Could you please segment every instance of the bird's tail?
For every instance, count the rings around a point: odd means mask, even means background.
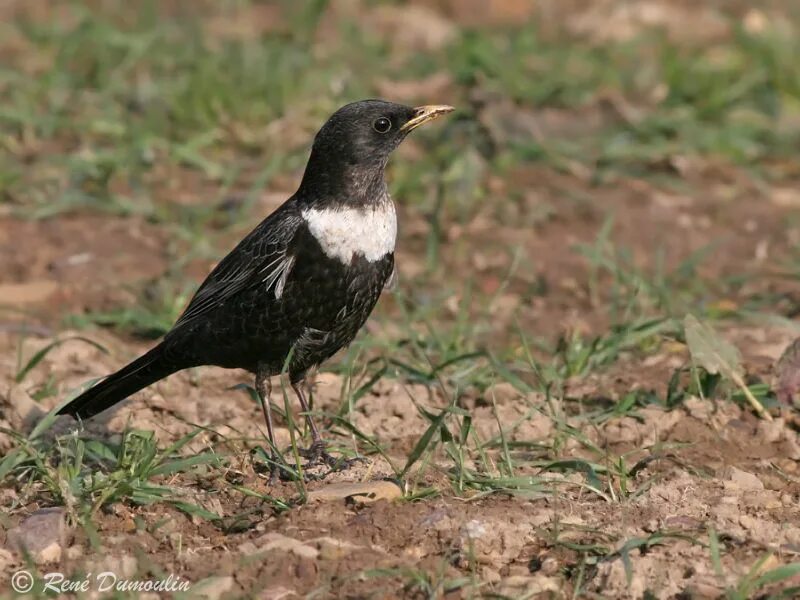
[[[181,369],[173,363],[164,359],[163,345],[159,345],[121,369],[91,387],[59,410],[57,414],[68,414],[77,418],[86,419],[95,415],[112,406],[145,387]]]

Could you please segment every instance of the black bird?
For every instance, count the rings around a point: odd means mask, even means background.
[[[301,384],[307,372],[350,343],[367,319],[393,272],[396,234],[396,212],[385,181],[384,172],[390,153],[418,126],[453,110],[451,106],[423,106],[414,108],[379,100],[366,100],[345,105],[331,116],[315,137],[302,181],[296,193],[248,234],[211,272],[171,330],[155,348],[82,393],[57,412],[83,419],[90,418],[145,387],[179,370],[204,365],[246,369],[255,374],[255,387],[260,398],[270,441],[275,444],[270,409],[270,377],[281,373],[288,358],[288,374],[312,433],[312,456],[324,457],[324,444],[310,414]]]

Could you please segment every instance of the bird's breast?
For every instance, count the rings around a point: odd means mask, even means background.
[[[301,212],[310,232],[314,237],[326,255],[347,265],[351,263],[354,256],[360,255],[370,262],[379,261],[395,249],[397,230],[397,218],[394,204],[389,197],[374,206],[354,207],[307,208]]]

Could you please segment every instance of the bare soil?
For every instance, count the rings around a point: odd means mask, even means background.
[[[627,353],[601,372],[569,381],[562,401],[548,402],[538,394],[522,394],[506,383],[464,393],[459,399],[483,439],[499,434],[498,421],[510,442],[524,440],[529,445],[511,450],[519,459],[599,459],[592,446],[625,460],[602,493],[588,489],[585,475],[521,466],[518,477],[544,477],[549,485],[530,493],[455,494],[448,473],[453,461],[439,451],[433,467],[396,484],[402,492],[434,488],[439,494],[410,501],[349,497],[315,499],[278,514],[268,502],[236,493],[231,483],[274,497],[295,498],[295,484],[273,482],[252,464],[249,453],[263,438],[260,408],[235,384],[250,383],[249,374],[206,367],[173,375],[85,424],[85,434],[111,440],[127,427],[154,431],[162,447],[203,425],[191,448],[213,447],[232,458],[227,467],[165,482],[183,489],[186,498],[222,516],[218,523],[194,518],[167,506],[111,505],[96,514],[100,545],[95,547],[86,533],[77,528],[58,568],[62,572],[96,571],[107,564],[128,573],[172,573],[192,582],[209,597],[459,598],[491,593],[509,597],[570,597],[576,585],[605,598],[715,598],[739,583],[761,556],[772,553],[759,572],[800,559],[800,421],[786,408],[767,423],[735,403],[693,398],[668,411],[653,406],[594,426],[582,418],[585,407],[607,407],[633,389],[665,391],[671,373],[689,360],[685,346],[667,339],[651,354]],[[743,307],[754,298],[770,295],[786,322],[728,324],[722,333],[741,350],[749,378],[769,383],[774,362],[798,333],[790,321],[800,293],[783,268],[800,243],[795,201],[786,202],[790,181],[775,187],[755,182],[743,170],[699,161],[683,174],[683,192],[670,191],[647,181],[621,178],[600,185],[576,174],[536,166],[514,171],[488,186],[499,197],[514,189],[521,201],[486,204],[465,224],[452,217],[443,235],[441,275],[448,286],[456,279],[447,274],[474,273],[480,294],[499,295],[480,342],[493,349],[518,344],[518,329],[552,340],[567,334],[600,335],[611,325],[606,297],[592,297],[590,264],[573,247],[594,243],[603,224],[613,217],[613,242],[630,250],[634,265],[654,270],[657,248],[664,248],[667,269],[712,242],[717,244],[697,272],[721,312]],[[72,332],[63,326],[65,315],[130,306],[147,286],[165,276],[174,253],[169,228],[140,219],[80,213],[42,221],[0,216],[0,426],[26,432],[72,389],[114,370],[149,347],[149,343],[99,328]],[[401,466],[429,424],[416,408],[441,409],[449,404],[439,388],[384,377],[353,408],[350,421],[381,444],[394,464]],[[400,200],[401,232],[397,262],[404,286],[412,295],[416,281],[437,281],[423,276],[426,218]],[[394,476],[385,459],[372,455],[349,470],[306,484],[312,496],[343,482],[382,482]],[[221,252],[266,214],[292,185],[288,182],[264,196],[249,219],[215,241]],[[341,405],[343,379],[323,371],[314,384],[315,410],[336,411]],[[19,356],[27,358],[56,338],[86,336],[108,348],[109,354],[76,339],[56,347],[18,384]],[[39,507],[36,501],[3,517],[0,537]],[[335,426],[329,437],[336,445],[366,452],[364,445]],[[745,282],[737,291],[714,297],[715,282],[740,274]],[[717,574],[708,545],[712,529],[727,548]],[[469,22],[469,13],[454,2],[430,2],[456,21]],[[0,590],[22,562],[16,556],[0,572]],[[199,281],[212,263],[195,260],[187,272]],[[36,402],[30,396],[53,381],[59,393]],[[624,543],[652,536],[652,545],[627,551]],[[399,312],[391,295],[378,308],[386,316]],[[17,492],[1,489],[0,505],[9,505]],[[65,433],[75,426],[66,416],[54,429]],[[411,584],[422,573],[433,591]],[[10,449],[11,439],[0,433],[0,453]],[[284,423],[277,431],[281,444],[290,443]],[[498,7],[497,18],[521,18]],[[521,265],[512,271],[515,250],[521,252]],[[447,301],[454,318],[459,297]],[[376,484],[376,494],[398,495]],[[389,338],[398,334],[389,328],[378,333]],[[562,436],[568,426],[581,435]]]
[[[241,522],[212,525],[167,508],[116,506],[97,515],[103,547],[92,549],[79,531],[61,568],[90,570],[102,559],[147,569],[149,563],[193,581],[218,576],[233,596],[263,588],[262,598],[278,598],[313,592],[340,597],[417,597],[402,569],[425,571],[436,581],[469,577],[481,588],[514,597],[532,591],[568,593],[580,569],[593,590],[608,597],[640,597],[647,590],[665,598],[687,593],[710,598],[736,582],[767,549],[776,553],[765,569],[800,554],[800,527],[797,423],[788,414],[767,424],[736,405],[694,399],[675,410],[643,409],[636,416],[610,420],[598,428],[574,421],[591,442],[627,459],[627,498],[586,492],[583,478],[550,473],[556,493],[459,497],[448,491],[446,459],[419,484],[438,488],[442,495],[434,500],[355,502],[343,499],[305,504],[278,516],[261,502],[228,492],[220,480],[233,478],[244,486],[273,496],[292,497],[289,484],[273,484],[254,470],[241,449],[261,438],[260,411],[247,395],[230,387],[249,380],[244,373],[205,368],[171,377],[86,424],[87,432],[102,437],[117,435],[127,426],[155,431],[164,445],[201,424],[209,429],[192,443],[199,448],[215,443],[239,452],[240,463],[221,473],[209,472],[186,488],[187,495],[222,515],[251,514]],[[84,307],[107,307],[126,303],[125,287],[140,285],[164,269],[163,232],[142,222],[81,215],[53,222],[0,221],[0,236],[14,251],[2,252],[2,286],[54,280],[56,289],[18,304],[24,315],[38,315],[42,336],[20,337],[18,316],[9,312],[0,334],[3,419],[14,427],[29,427],[36,419],[15,414],[14,397],[35,391],[52,376],[63,394],[41,401],[41,411],[49,409],[66,391],[116,368],[148,345],[98,330],[87,333],[112,351],[109,355],[77,340],[54,349],[17,390],[14,380],[18,350],[26,357],[52,340],[49,331],[58,331],[58,315]],[[585,296],[586,265],[565,248],[589,237],[609,211],[625,212],[617,238],[646,258],[654,238],[676,240],[676,256],[737,227],[706,277],[748,264],[758,268],[757,246],[764,240],[777,255],[797,229],[786,229],[779,210],[757,211],[748,195],[726,200],[722,216],[709,180],[705,192],[678,202],[663,202],[632,185],[594,190],[592,207],[580,216],[560,209],[554,222],[537,227],[534,234],[494,223],[492,237],[515,240],[533,257],[538,274],[554,282],[540,305],[522,310],[525,320],[555,334],[577,325],[591,332],[605,320]],[[431,409],[446,405],[436,389],[384,379],[356,405],[350,420],[366,434],[375,436],[399,466],[427,426],[411,399]],[[562,422],[570,423],[570,401],[555,409],[536,396],[523,396],[505,383],[461,401],[473,411],[474,425],[484,439],[497,433],[497,419],[507,427],[534,411],[512,434],[511,439],[547,442]],[[663,390],[672,370],[687,360],[680,346],[645,359],[629,356],[599,375],[572,382],[568,399],[614,398],[634,388]],[[790,329],[742,327],[726,333],[743,350],[748,371],[768,377],[771,365],[794,334]],[[644,552],[632,551],[632,579],[627,580],[622,555],[583,568],[570,544],[597,545],[610,553],[623,541],[665,531],[677,536]],[[393,475],[384,459],[372,458],[347,472],[307,484],[312,492],[338,481],[375,481]],[[323,372],[315,385],[316,408],[334,410],[340,405],[341,379]],[[723,556],[724,578],[714,574],[707,546],[710,526],[735,549]],[[474,257],[491,252],[485,232],[462,230],[454,243],[475,247]],[[560,458],[588,458],[586,448],[570,439]],[[541,184],[536,195],[560,207],[560,194]],[[401,241],[400,269],[411,254],[414,238]],[[9,516],[14,525],[36,504]],[[290,441],[285,427],[278,432],[283,443]],[[351,446],[354,441],[340,435],[336,442]],[[378,578],[376,569],[398,569]],[[758,285],[780,285],[763,279]]]

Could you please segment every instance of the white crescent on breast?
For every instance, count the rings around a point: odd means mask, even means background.
[[[394,204],[391,199],[387,199],[373,206],[361,207],[310,208],[302,210],[302,214],[312,235],[316,238],[325,254],[346,264],[350,264],[354,255],[361,254],[368,262],[376,262],[395,250],[397,230],[397,218]]]

